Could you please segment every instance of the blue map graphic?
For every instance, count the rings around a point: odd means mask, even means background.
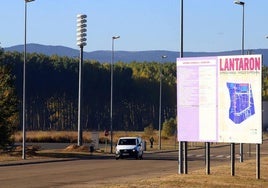
[[[251,85],[248,83],[227,83],[227,86],[229,90],[230,98],[229,118],[236,124],[240,124],[241,123],[251,116],[255,114],[254,102],[252,92]]]

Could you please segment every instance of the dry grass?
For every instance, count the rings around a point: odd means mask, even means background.
[[[77,131],[28,131],[27,130],[26,135],[27,142],[48,142],[69,143],[76,143],[77,141]],[[149,146],[149,143],[150,135],[146,135],[143,131],[114,131],[113,134],[113,141],[115,142],[117,141],[119,137],[126,136],[137,136],[141,137],[146,141],[148,146]],[[161,141],[162,147],[162,149],[178,149],[178,143],[175,136],[172,136],[168,137],[162,137]],[[90,143],[91,141],[91,132],[89,131],[83,131],[83,142],[86,143]],[[105,137],[104,132],[100,131],[99,133],[99,137],[100,143],[105,143],[105,140],[110,140],[110,136],[106,136]],[[188,144],[190,148],[197,147],[204,147],[204,143],[198,142],[189,142]],[[153,134],[154,140],[154,148],[157,148],[159,143],[158,136],[158,132],[156,129]],[[14,136],[15,142],[21,142],[22,140],[22,132],[17,132]],[[268,139],[268,133],[266,132],[264,133],[263,134],[263,139]],[[225,144],[223,143],[211,143],[214,144]],[[149,150],[151,148],[147,147],[148,151]]]
[[[231,171],[230,166],[226,165],[222,166],[212,167],[210,176],[205,174],[205,169],[193,171],[186,174],[176,174],[164,176],[159,175],[159,177],[152,178],[132,179],[125,180],[121,182],[115,184],[105,185],[105,187],[116,188],[141,187],[147,187],[178,188],[182,187],[201,188],[223,188],[228,187],[243,188],[247,187],[254,188],[263,188],[268,187],[268,157],[262,157],[261,160],[261,178],[256,180],[255,165],[255,160],[249,160],[242,163],[236,163],[235,176],[231,176]]]
[[[77,132],[73,131],[27,131],[26,134],[26,141],[29,142],[54,142],[69,143],[73,143],[77,142]],[[14,137],[15,138],[15,142],[21,142],[22,140],[22,132],[17,132]],[[90,132],[83,132],[84,140],[86,142],[90,142],[90,137],[91,139]]]
[[[75,131],[27,131],[26,134],[26,142],[48,142],[69,143],[77,143],[77,132]],[[143,131],[137,132],[139,131],[114,131],[113,134],[113,142],[116,143],[116,142],[120,137],[125,136],[138,136],[143,138],[147,143],[147,150],[151,150],[159,148],[158,147],[159,139],[157,130],[155,130],[153,136],[155,141],[154,142],[154,146],[152,149],[149,147],[150,143],[149,140],[151,136],[150,135],[146,135]],[[162,137],[161,142],[162,149],[178,149],[178,143],[175,136],[170,136],[172,137]],[[86,143],[90,143],[91,141],[91,132],[89,131],[83,131],[83,142]],[[99,132],[99,137],[100,143],[105,143],[105,139],[106,140],[110,141],[110,136],[105,136],[103,131]],[[22,142],[22,132],[17,132],[14,137],[15,138],[15,142]],[[204,143],[189,143],[189,147],[197,147],[204,146]]]
[[[0,161],[17,161],[21,159],[21,156],[15,155],[11,155],[8,153],[1,153],[0,157]]]
[[[6,152],[0,152],[0,162],[3,161],[18,161],[22,159],[22,146],[16,146],[12,151]],[[28,159],[39,158],[40,158],[37,153],[38,150],[40,150],[40,147],[36,145],[32,145],[34,146],[27,146],[26,149],[26,153],[25,153]]]
[[[64,151],[69,152],[88,152],[89,150],[89,146],[83,145],[84,146],[79,146],[76,144],[73,144],[69,145],[66,149],[65,147]]]

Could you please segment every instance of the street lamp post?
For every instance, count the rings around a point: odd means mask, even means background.
[[[240,5],[242,6],[242,35],[241,50],[241,54],[244,55],[244,8],[245,2],[237,0],[233,2],[238,5]]]
[[[181,22],[180,27],[180,41],[181,39],[180,44],[180,58],[183,58],[184,54],[182,53],[184,53],[183,46],[184,45],[183,42],[183,33],[184,20],[183,15],[184,17],[184,9],[183,0],[181,0],[181,14],[180,18]],[[183,173],[183,163],[185,162],[184,158],[187,159],[184,155],[183,157],[183,148],[184,142],[180,141],[179,140],[179,145],[178,158],[179,162],[178,160],[178,173],[181,174]]]
[[[22,159],[26,159],[25,151],[26,133],[26,100],[25,102],[26,96],[26,48],[27,26],[27,3],[34,1],[35,0],[25,0],[24,18],[24,56],[23,73],[23,113],[22,111],[23,115],[23,136],[22,153]]]
[[[112,39],[112,48],[111,65],[111,99],[110,103],[111,101],[110,108],[110,153],[113,153],[113,72],[114,56],[114,40],[118,39],[121,37],[119,36],[113,36]]]
[[[162,112],[161,114],[162,104],[162,61],[159,66],[160,66],[160,74],[159,72],[160,76],[160,80],[159,91],[159,140],[158,138],[159,144],[159,150],[161,150],[161,116]],[[163,59],[168,57],[164,55],[161,57]]]
[[[241,55],[244,55],[244,8],[245,2],[237,0],[235,0],[234,3],[238,5],[241,5],[242,7],[242,39],[241,46],[242,44],[241,49]],[[240,143],[240,162],[243,162],[243,143]]]

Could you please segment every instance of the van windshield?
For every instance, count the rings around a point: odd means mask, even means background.
[[[136,139],[120,139],[118,145],[136,145]]]

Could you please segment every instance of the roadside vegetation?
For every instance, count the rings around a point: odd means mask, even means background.
[[[26,142],[31,143],[38,146],[38,143],[68,143],[72,145],[77,143],[77,131],[27,131],[26,138]],[[113,139],[114,145],[120,137],[127,136],[138,136],[142,138],[146,143],[146,150],[153,150],[158,149],[159,139],[159,131],[152,128],[152,126],[147,126],[149,127],[145,127],[144,131],[113,131]],[[166,123],[161,132],[161,150],[178,150],[178,145],[177,136],[175,131],[176,127],[172,124],[168,125]],[[92,132],[88,131],[83,131],[83,141],[84,145],[91,145],[92,141]],[[99,135],[99,144],[110,144],[110,135],[106,136],[104,132],[100,130]],[[22,131],[17,131],[12,138],[16,143],[22,143]],[[189,148],[196,148],[205,147],[205,143],[199,142],[189,142],[188,145]],[[268,133],[263,131],[263,139],[268,139]],[[154,138],[153,147],[150,147],[150,138],[152,137]],[[226,145],[226,143],[211,143],[211,145]]]
[[[242,163],[236,162],[236,172],[235,176],[231,176],[230,171],[230,165],[226,165],[211,167],[211,174],[206,176],[205,169],[195,170],[193,171],[189,170],[188,174],[178,174],[175,171],[173,175],[168,175],[162,176],[160,173],[159,176],[155,178],[148,178],[146,177],[141,179],[129,178],[123,178],[116,183],[112,184],[102,185],[98,187],[106,186],[104,187],[115,188],[142,187],[143,188],[149,187],[170,188],[183,188],[187,187],[196,188],[263,188],[268,187],[268,157],[261,157],[261,166],[260,179],[256,179],[256,164],[255,160],[246,160]]]
[[[92,140],[91,136],[92,132],[88,131],[83,131],[83,146],[79,147],[77,145],[77,131],[26,131],[26,142],[30,146],[26,148],[28,158],[37,158],[45,155],[40,155],[41,150],[38,144],[41,143],[67,143],[68,146],[56,152],[84,152],[89,154]],[[115,144],[120,137],[127,136],[140,136],[145,142],[146,140],[147,150],[158,150],[158,137],[159,133],[157,130],[153,130],[150,126],[146,128],[145,127],[145,131],[113,131],[113,143]],[[0,161],[5,161],[20,160],[21,158],[22,146],[21,148],[22,138],[22,132],[18,130],[12,137],[17,146],[8,150],[0,150]],[[178,144],[176,140],[176,135],[169,136],[161,136],[162,145],[162,149],[167,150],[171,150],[178,149]],[[99,142],[103,146],[94,152],[109,153],[108,149],[110,142],[110,135],[106,136],[104,132],[100,130],[99,135]],[[149,140],[152,136],[154,139],[153,147],[151,149]],[[49,153],[47,156],[51,156]]]
[[[77,131],[27,131],[26,138],[26,142],[35,143],[68,143],[73,144],[77,143]],[[150,130],[149,133],[147,129],[146,128],[145,131],[114,131],[113,134],[113,142],[115,143],[118,139],[119,137],[128,136],[138,136],[145,140],[148,146],[150,145],[149,139],[153,136],[154,140],[153,148],[158,148],[159,134],[158,130]],[[161,136],[161,140],[164,147],[166,149],[170,148],[171,149],[175,149],[175,147],[177,147],[176,135],[172,134],[174,135],[166,136]],[[106,143],[110,144],[110,135],[106,136],[104,132],[100,130],[99,135],[99,142],[100,144],[104,144]],[[88,144],[92,142],[91,132],[89,131],[83,131],[83,143]],[[22,132],[20,131],[15,134],[13,139],[14,139],[16,143],[21,143],[22,141]]]

